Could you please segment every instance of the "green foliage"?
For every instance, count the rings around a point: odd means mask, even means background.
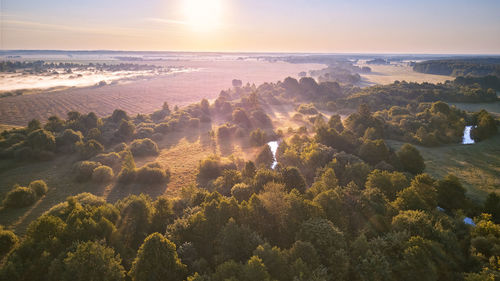
[[[117,132],[117,137],[122,140],[126,140],[132,137],[135,131],[135,126],[131,121],[127,121],[124,119],[122,119],[119,124]]]
[[[2,225],[1,227],[0,225],[0,259],[2,258],[14,248],[19,242],[19,240],[17,236],[12,231],[3,229]]]
[[[200,186],[205,187],[211,179],[212,180],[213,180],[217,178],[221,175],[221,166],[220,159],[215,156],[212,156],[200,161],[198,168],[197,181]]]
[[[93,172],[97,167],[101,166],[101,164],[97,162],[89,161],[82,161],[75,163],[73,166],[73,172],[77,181],[81,181],[82,182],[90,180],[92,177]]]
[[[432,210],[436,209],[438,196],[436,188],[434,186],[435,182],[428,174],[422,174],[415,177],[411,183],[411,185],[399,192],[395,201],[394,202],[395,206],[400,210]]]
[[[58,149],[62,147],[68,147],[73,148],[77,143],[82,142],[83,138],[83,134],[79,131],[75,131],[71,129],[66,129],[56,138],[56,142]]]
[[[318,114],[318,112],[316,108],[315,108],[313,104],[301,104],[297,107],[296,111],[302,114],[309,115],[314,115]]]
[[[438,181],[437,184],[437,195],[438,205],[446,210],[450,210],[465,209],[466,205],[465,189],[459,181],[457,177],[449,173],[445,178]]]
[[[108,166],[103,165],[95,168],[92,173],[92,179],[94,182],[101,183],[105,183],[111,181],[114,177],[114,173],[112,169]]]
[[[288,192],[292,190],[293,189],[297,189],[299,192],[304,193],[306,189],[306,183],[304,178],[299,169],[295,167],[287,167],[282,170],[281,169],[281,174],[285,188]]]
[[[96,280],[117,281],[122,280],[125,276],[125,271],[122,265],[120,256],[115,254],[115,251],[111,248],[102,245],[97,242],[88,241],[77,244],[75,249],[68,252],[62,260],[53,260],[50,270],[50,279],[55,280]]]
[[[40,197],[46,194],[48,190],[47,184],[42,180],[35,180],[37,181],[32,181],[28,186],[28,188],[32,189],[36,196],[39,197]]]
[[[26,141],[29,146],[34,150],[45,151],[54,151],[56,147],[56,143],[54,135],[49,131],[48,131],[42,129],[38,129],[28,134]]]
[[[362,159],[371,164],[374,165],[382,161],[388,161],[390,155],[389,150],[384,141],[380,139],[376,140],[365,140],[363,144],[359,147],[359,155]]]
[[[103,165],[113,167],[120,163],[121,159],[121,157],[118,153],[114,152],[109,152],[111,153],[102,154],[98,154],[90,160],[101,163]]]
[[[111,119],[114,121],[112,122],[118,123],[123,120],[128,120],[130,119],[125,111],[119,109],[115,109],[117,110],[114,110],[111,116]]]
[[[117,177],[118,182],[123,183],[129,183],[134,181],[136,176],[136,168],[134,158],[131,152],[127,149],[122,155],[122,167],[120,172]]]
[[[442,75],[461,76],[478,76],[493,75],[500,76],[500,67],[498,64],[498,59],[494,58],[474,58],[470,59],[457,59],[429,60],[416,63],[413,68],[415,71],[419,72]]]
[[[146,139],[138,139],[133,141],[130,145],[130,149],[134,157],[149,156],[155,156],[159,154],[159,150],[158,146],[155,142],[148,138],[144,138]]]
[[[236,170],[229,169],[223,171],[221,176],[217,178],[214,182],[215,190],[217,191],[221,194],[225,196],[230,196],[232,187],[242,181],[241,173],[240,172]]]
[[[149,232],[152,218],[154,211],[151,200],[148,196],[141,194],[140,196],[130,195],[117,203],[116,205],[120,212],[120,218],[117,223],[117,228],[118,232],[121,237],[121,242],[123,245],[132,249],[138,249],[140,245]]]
[[[477,121],[477,126],[472,129],[471,134],[472,138],[476,141],[481,141],[497,134],[498,130],[496,122],[493,117],[493,116],[483,109],[475,116],[474,116]]]
[[[36,194],[34,190],[30,188],[26,187],[17,186],[15,187],[7,193],[3,202],[3,206],[10,208],[20,208],[29,206],[33,204],[36,200]]]
[[[378,189],[383,192],[386,197],[390,200],[394,200],[398,192],[409,186],[408,180],[405,175],[399,172],[391,172],[378,170],[374,170],[368,175],[366,183],[366,188],[374,188]]]
[[[271,164],[273,163],[274,159],[272,152],[269,146],[270,145],[265,145],[264,147],[257,155],[255,162],[257,165],[261,165],[267,168],[270,168]]]
[[[348,260],[345,251],[346,246],[343,233],[336,228],[330,221],[323,219],[312,219],[303,223],[297,235],[297,239],[300,240],[310,242],[318,252],[321,258],[321,262],[329,267],[331,271],[329,273],[336,278],[343,278],[346,276],[348,268]]]
[[[92,140],[89,140],[84,143],[81,142],[77,144],[77,148],[79,152],[81,160],[82,159],[88,159],[104,151],[104,148],[102,144],[95,140],[91,139]]]
[[[239,125],[245,128],[247,128],[251,127],[251,123],[246,113],[243,109],[239,108],[236,108],[232,113],[232,117],[235,124]]]
[[[414,174],[419,174],[423,172],[425,168],[424,160],[419,151],[415,147],[410,144],[404,144],[397,153],[400,162],[404,170]]]
[[[153,213],[151,227],[152,225],[152,232],[165,233],[168,225],[173,223],[175,217],[175,213],[174,213],[172,201],[167,198],[162,196],[157,198],[157,199],[153,204],[154,211]]]
[[[164,169],[157,163],[153,162],[148,164],[136,170],[135,174],[136,174],[135,180],[138,182],[143,183],[155,184],[162,183],[166,183],[170,178],[170,169]]]
[[[221,261],[232,260],[242,262],[248,259],[257,246],[263,242],[259,235],[246,226],[240,226],[232,219],[230,219],[218,235],[215,242],[217,246],[219,257],[218,257]]]
[[[158,233],[153,233],[146,238],[137,253],[137,256],[132,265],[129,275],[133,281],[143,281],[170,280],[174,281],[179,280],[183,280],[186,276],[186,267],[178,258],[175,244],[168,240],[162,235]]]
[[[484,212],[491,214],[493,218],[496,223],[500,223],[500,197],[496,193],[492,192],[487,197],[484,203]]]
[[[248,180],[249,179],[253,179],[255,175],[256,171],[256,169],[255,165],[252,161],[248,161],[244,163],[246,164],[245,165],[241,172],[243,178]]]

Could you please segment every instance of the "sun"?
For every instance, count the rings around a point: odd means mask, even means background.
[[[199,31],[207,31],[212,30],[217,28],[221,26],[222,8],[222,0],[184,0],[184,11],[185,19],[188,25]]]

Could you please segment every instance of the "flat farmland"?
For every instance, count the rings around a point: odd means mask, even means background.
[[[201,61],[190,60],[173,60],[169,61],[145,62],[152,64],[196,68],[198,71],[174,74],[140,80],[130,81],[98,87],[73,88],[57,91],[34,94],[0,98],[0,123],[11,125],[25,125],[34,118],[44,121],[53,114],[64,118],[68,111],[93,112],[100,116],[110,115],[117,108],[125,110],[130,114],[145,113],[150,113],[161,107],[162,103],[166,101],[172,106],[177,105],[181,106],[196,102],[203,98],[212,99],[216,98],[222,89],[230,88],[232,79],[239,79],[246,82],[258,84],[268,81],[279,81],[288,76],[297,77],[298,72],[324,68],[322,64],[292,64],[284,62],[272,62],[252,60]]]

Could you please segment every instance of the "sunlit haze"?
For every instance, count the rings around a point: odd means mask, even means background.
[[[28,0],[2,0],[1,25],[2,40],[1,49],[69,49],[156,50],[200,51],[270,51],[293,52],[339,52],[456,53],[500,53],[500,1],[490,0],[480,0],[398,1],[394,0],[372,1],[279,0],[275,1],[225,0],[154,0],[145,2],[130,0],[117,1],[105,0],[72,1],[64,0],[44,1]]]

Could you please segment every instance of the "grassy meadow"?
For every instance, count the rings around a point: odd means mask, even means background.
[[[500,194],[500,134],[484,141],[470,145],[455,144],[436,147],[431,147],[417,146],[425,161],[426,167],[425,172],[436,178],[441,178],[451,173],[457,176],[467,190],[467,195],[475,201],[483,201],[486,197],[488,193],[493,192]],[[404,143],[387,139],[386,143],[393,148],[397,149]]]

